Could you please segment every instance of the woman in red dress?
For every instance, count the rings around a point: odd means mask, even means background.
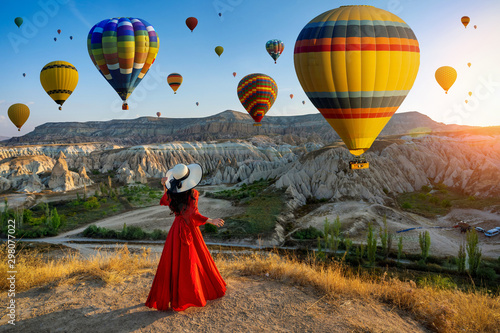
[[[165,188],[165,192],[159,204],[169,207],[176,217],[169,231],[149,295],[145,305],[160,310],[172,309],[176,311],[182,311],[191,306],[201,307],[206,305],[206,301],[215,299],[225,295],[226,285],[215,264],[202,237],[199,226],[208,223],[221,227],[225,222],[221,219],[210,219],[200,214],[197,207],[199,194],[194,188],[201,180],[202,174],[201,166],[196,164],[185,165],[180,163],[167,172],[167,176],[161,180]]]

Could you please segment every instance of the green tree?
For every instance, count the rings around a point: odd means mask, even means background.
[[[465,272],[466,264],[466,258],[465,245],[462,243],[459,248],[458,257],[457,268],[458,272],[463,273]]]
[[[430,244],[431,244],[430,233],[427,231],[426,231],[419,234],[419,242],[421,250],[421,255],[423,260],[426,261],[429,254]]]
[[[56,233],[59,229],[61,225],[61,219],[58,213],[56,208],[53,208],[52,212],[51,213],[51,225],[55,232],[56,230]]]
[[[383,220],[384,228],[380,227],[379,230],[379,236],[381,240],[382,249],[384,252],[384,258],[387,259],[389,252],[390,248],[392,245],[392,235],[388,233],[387,221],[386,217],[384,214]]]
[[[467,237],[466,235],[467,243],[466,248],[468,257],[468,261],[469,271],[471,275],[476,276],[481,260],[482,252],[478,245],[478,236],[476,231],[474,229],[467,231]]]
[[[398,261],[400,260],[403,254],[403,237],[401,236],[399,237],[398,246],[398,253],[397,257]]]
[[[368,224],[367,245],[367,254],[370,265],[374,265],[376,256],[377,243],[377,239],[374,235],[373,230],[371,223]]]

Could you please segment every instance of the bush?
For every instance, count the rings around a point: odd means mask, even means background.
[[[83,204],[86,209],[95,209],[100,207],[100,204],[96,196],[90,198]]]
[[[412,206],[409,202],[405,202],[402,204],[402,208],[405,209],[411,209],[412,207]]]
[[[452,205],[450,201],[451,200],[445,199],[441,202],[442,207],[447,208],[451,207]]]
[[[497,275],[494,269],[490,267],[486,267],[482,266],[477,271],[476,276],[481,279],[491,281],[493,282],[494,281],[497,279]]]
[[[427,193],[431,191],[431,189],[428,185],[424,185],[421,187],[421,191],[424,192],[426,192]]]
[[[204,229],[205,232],[210,233],[217,233],[218,231],[217,227],[211,224],[207,223],[206,222]]]
[[[151,238],[154,240],[165,240],[168,234],[168,233],[163,231],[159,229],[155,229],[151,234]]]
[[[319,230],[312,226],[309,226],[308,228],[297,231],[292,234],[292,237],[298,239],[316,239],[319,237],[323,238],[324,237],[323,232]]]
[[[439,198],[434,196],[432,196],[429,198],[429,202],[434,204],[438,204],[439,202]]]
[[[140,227],[134,226],[128,227],[124,226],[123,230],[119,233],[120,238],[128,240],[139,239],[144,239],[145,237],[145,233]]]

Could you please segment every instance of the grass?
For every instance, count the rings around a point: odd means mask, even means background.
[[[213,193],[207,193],[207,196],[217,198],[233,201],[237,205],[245,207],[245,213],[224,218],[225,222],[225,226],[219,229],[217,234],[211,234],[211,237],[226,239],[232,237],[252,237],[272,233],[276,225],[276,219],[284,206],[283,191],[270,188],[272,181],[262,179],[249,185],[243,184],[240,188],[236,189],[226,190]]]
[[[380,302],[407,313],[430,329],[440,332],[495,332],[500,326],[500,297],[488,295],[477,290],[463,291],[458,290],[447,280],[433,281],[402,281],[382,275],[361,274],[337,262],[327,265],[317,261],[313,255],[304,260],[299,260],[295,257],[283,256],[273,253],[255,255],[220,255],[216,257],[216,264],[224,277],[233,276],[254,276],[261,277],[266,275],[275,280],[294,285],[311,286],[334,301],[341,302],[346,299],[357,300],[367,304],[374,302]],[[125,245],[118,252],[107,254],[100,252],[88,259],[72,255],[62,259],[45,260],[38,252],[31,253],[21,250],[17,252],[16,268],[24,276],[16,281],[16,291],[20,292],[34,287],[50,285],[73,284],[84,279],[99,279],[109,284],[120,284],[131,276],[147,272],[154,273],[158,263],[158,255],[152,255],[148,249],[144,248],[138,253],[132,254]],[[5,259],[0,265],[0,288],[3,294],[8,291],[7,263]],[[0,255],[5,258],[7,254],[7,247],[3,244],[0,248]]]
[[[445,215],[453,208],[476,209],[480,210],[489,207],[500,205],[500,198],[477,198],[473,196],[466,195],[447,187],[443,184],[435,184],[432,191],[429,186],[423,186],[421,190],[416,192],[406,193],[401,194],[397,198],[399,204],[402,209],[414,213],[431,218],[440,215]]]

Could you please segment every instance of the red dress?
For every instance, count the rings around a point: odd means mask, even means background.
[[[202,237],[199,226],[205,224],[208,218],[198,213],[198,191],[193,190],[194,200],[190,199],[187,209],[181,214],[176,216],[168,234],[148,298],[145,305],[160,310],[167,310],[171,308],[176,311],[182,311],[191,306],[201,307],[206,305],[206,301],[215,299],[225,295],[226,285],[215,264]],[[169,205],[170,200],[166,192],[161,199],[160,205]]]

